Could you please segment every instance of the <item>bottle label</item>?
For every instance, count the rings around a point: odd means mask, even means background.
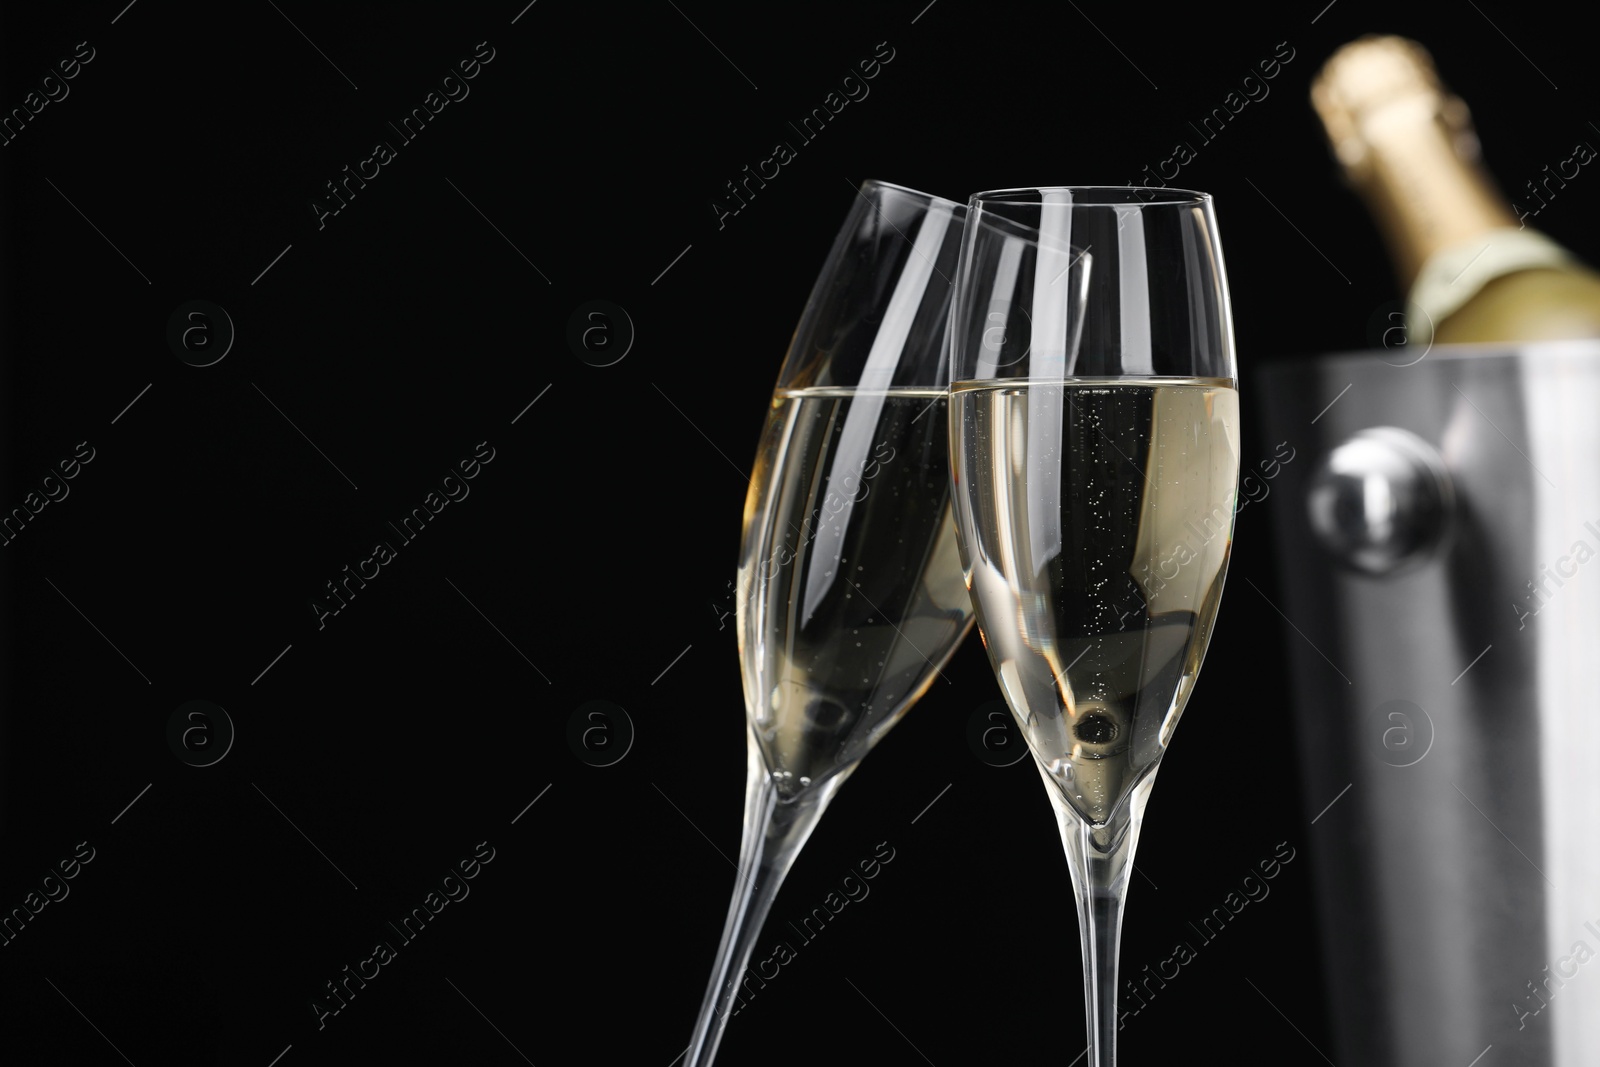
[[[1574,257],[1549,238],[1537,232],[1513,227],[1502,227],[1484,231],[1463,242],[1441,249],[1425,262],[1409,294],[1407,320],[1408,343],[1417,344],[1431,341],[1434,326],[1469,302],[1488,282],[1498,277],[1526,269],[1569,267],[1575,262]]]

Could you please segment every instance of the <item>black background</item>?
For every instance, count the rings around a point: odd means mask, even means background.
[[[1418,36],[1472,107],[1495,175],[1512,190],[1594,138],[1592,47],[1558,16],[1507,5],[1284,4],[1271,12],[1117,4],[687,4],[228,5],[117,1],[5,10],[0,104],[7,112],[83,40],[95,57],[0,155],[4,202],[4,509],[10,511],[82,440],[96,458],[2,550],[5,702],[0,747],[0,909],[9,912],[81,840],[96,858],[0,952],[6,1062],[256,1064],[376,1061],[670,1064],[687,1042],[732,887],[743,783],[742,701],[729,596],[746,478],[768,392],[813,279],[860,181],[871,176],[956,198],[997,186],[1136,182],[1187,140],[1198,155],[1172,182],[1214,193],[1230,269],[1251,469],[1274,451],[1254,430],[1252,380],[1263,361],[1366,346],[1398,290],[1361,206],[1341,185],[1306,97],[1311,76],[1336,45],[1371,30]],[[995,769],[968,747],[969,717],[999,695],[976,637],[839,795],[780,894],[760,955],[885,841],[894,861],[731,1022],[721,1063],[1070,1062],[1082,1045],[1081,977],[1069,876],[1048,804],[1028,763]],[[1285,668],[1265,505],[1239,513],[1232,580],[1204,674],[1148,811],[1122,948],[1125,977],[1191,943],[1198,955],[1125,1027],[1124,1063],[1217,1051],[1235,1062],[1316,1062],[1332,1049],[1309,887],[1314,814],[1294,775]],[[308,1003],[482,840],[496,851],[470,888],[320,1031]],[[309,602],[485,439],[496,458],[399,558],[320,628]],[[469,89],[321,229],[308,205],[483,40],[495,51]],[[895,56],[821,135],[720,229],[710,202],[882,42]],[[192,698],[223,705],[238,733],[221,763],[186,767],[167,746],[167,718]],[[168,316],[191,298],[222,305],[238,334],[225,360],[196,369],[167,346]],[[625,307],[638,336],[621,363],[587,366],[566,342],[569,317],[591,298]],[[625,707],[637,737],[615,766],[587,766],[567,744],[568,718],[591,699]],[[1190,929],[1283,841],[1297,856],[1212,944]],[[1189,129],[1283,43],[1294,57],[1212,144]],[[1597,211],[1578,178],[1537,223],[1592,261]]]

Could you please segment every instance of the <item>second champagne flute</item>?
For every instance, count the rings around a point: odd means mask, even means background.
[[[1090,1067],[1115,1064],[1117,961],[1123,905],[1143,813],[1158,767],[1201,668],[1230,555],[1239,461],[1239,416],[1228,292],[1210,196],[1167,188],[1090,187],[1004,190],[972,197],[957,281],[950,338],[952,474],[968,582],[991,665],[1045,781],[1072,871],[1084,962]]]
[[[737,588],[737,620],[748,730],[745,823],[737,881],[718,954],[685,1067],[711,1065],[761,927],[784,877],[830,801],[867,752],[926,690],[972,625],[972,609],[963,578],[949,495],[947,381],[943,344],[965,210],[960,204],[871,180],[860,189],[799,323],[773,394],[746,501]]]

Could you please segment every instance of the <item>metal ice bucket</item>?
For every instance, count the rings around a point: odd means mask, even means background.
[[[1271,491],[1296,722],[1319,914],[1340,1064],[1466,1067],[1494,1048],[1482,1063],[1600,1067],[1600,341],[1530,345],[1436,346],[1420,358],[1403,350],[1335,356],[1267,369],[1257,401],[1271,443],[1288,442],[1295,459],[1278,470]]]

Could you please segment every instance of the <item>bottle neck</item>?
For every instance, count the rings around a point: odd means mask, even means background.
[[[1403,288],[1411,289],[1429,257],[1492,230],[1518,224],[1516,216],[1477,162],[1466,159],[1458,148],[1459,136],[1444,121],[1437,95],[1420,92],[1388,103],[1363,115],[1360,124],[1361,160],[1348,168],[1353,184],[1366,201],[1388,245]]]

